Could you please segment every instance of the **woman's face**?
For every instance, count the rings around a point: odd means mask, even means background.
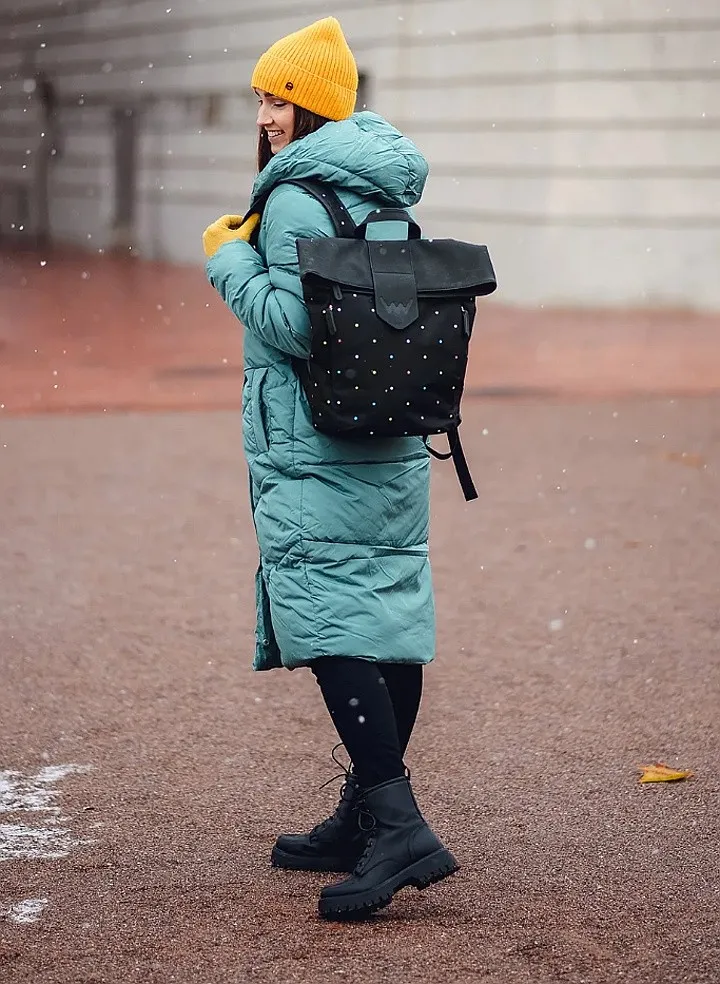
[[[257,124],[259,128],[267,133],[272,153],[274,154],[285,147],[292,141],[294,132],[294,105],[271,94],[255,89],[259,105]]]

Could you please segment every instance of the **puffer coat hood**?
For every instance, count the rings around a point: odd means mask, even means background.
[[[426,160],[412,142],[381,117],[374,113],[362,112],[340,122],[328,123],[319,130],[289,145],[273,157],[265,169],[258,176],[253,187],[253,198],[259,197],[284,180],[321,178],[336,187],[355,194],[364,199],[372,199],[380,205],[410,207],[420,201],[428,174],[428,166]]]
[[[433,596],[428,551],[429,499],[429,454],[420,437],[341,440],[314,430],[309,408],[292,361],[309,353],[310,323],[298,270],[297,239],[335,235],[332,223],[321,204],[289,180],[300,178],[329,182],[359,224],[372,210],[385,206],[409,207],[419,201],[429,169],[413,143],[375,114],[361,113],[341,122],[329,124],[280,151],[256,179],[253,198],[268,192],[256,249],[240,239],[223,245],[206,265],[209,279],[244,326],[243,444],[250,474],[251,507],[261,556],[256,576],[257,632],[254,668],[300,667],[323,655],[401,663],[427,663],[433,658],[435,631]]]

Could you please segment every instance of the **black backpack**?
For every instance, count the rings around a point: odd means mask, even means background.
[[[334,222],[337,238],[297,239],[300,275],[311,322],[311,347],[308,360],[295,362],[311,411],[313,426],[324,433],[347,438],[359,437],[424,436],[447,433],[450,451],[444,455],[427,446],[435,458],[453,459],[466,500],[478,498],[459,439],[460,409],[477,296],[494,292],[497,283],[487,248],[455,240],[422,240],[420,228],[406,211],[391,208],[376,210],[358,227],[335,192],[323,182],[292,181],[321,202]],[[407,240],[364,238],[370,223],[406,222],[410,234]]]

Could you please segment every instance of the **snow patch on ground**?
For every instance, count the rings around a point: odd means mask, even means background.
[[[0,918],[4,917],[14,922],[27,924],[37,921],[48,902],[47,898],[39,899],[27,899],[11,905],[0,905]]]
[[[59,791],[54,788],[55,784],[68,775],[88,771],[87,767],[74,764],[47,766],[42,768],[34,775],[24,775],[16,771],[0,770],[0,812],[44,811],[59,814],[60,808],[54,803]]]
[[[0,823],[0,861],[48,860],[66,857],[74,847],[87,843],[74,837],[70,829],[62,824],[66,822],[56,801],[59,795],[56,784],[69,775],[90,771],[89,767],[73,764],[44,766],[37,773],[26,775],[14,770],[0,770],[0,814],[43,814],[39,826],[18,822]],[[48,902],[47,898],[34,898],[13,902],[0,902],[0,917],[18,923],[32,923],[38,920]]]
[[[31,827],[20,824],[2,824],[0,828],[0,861],[17,860],[33,860],[56,859],[67,856],[73,847],[85,843],[74,838],[69,829],[62,827]]]

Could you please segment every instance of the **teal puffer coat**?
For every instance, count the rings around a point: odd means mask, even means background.
[[[281,183],[292,178],[320,179],[331,183],[359,224],[374,207],[414,205],[420,199],[428,172],[426,161],[412,143],[376,114],[359,113],[344,121],[332,123],[281,150],[255,180],[254,195],[273,188],[265,207],[256,250],[243,240],[224,244],[206,265],[209,279],[245,327],[244,343],[245,379],[242,404],[244,449],[249,466],[251,503],[261,556],[256,581],[258,627],[254,668],[297,667],[324,655],[361,658],[381,662],[426,663],[433,659],[435,630],[433,594],[428,556],[429,492],[429,456],[421,438],[351,440],[322,435],[312,427],[309,408],[290,358],[309,354],[310,325],[298,271],[296,239],[333,236],[332,223],[321,205],[297,186]]]

